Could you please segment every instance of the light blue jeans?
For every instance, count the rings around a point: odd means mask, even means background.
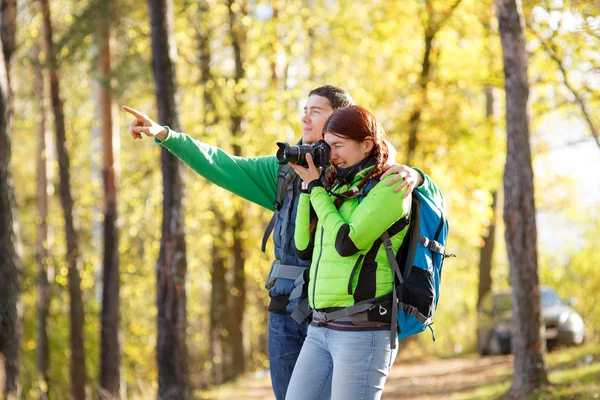
[[[380,399],[383,391],[384,385],[398,350],[398,343],[393,351],[390,346],[390,330],[357,332],[332,330],[324,327],[316,327],[311,325],[308,329],[308,333],[293,372],[285,400],[371,400]]]

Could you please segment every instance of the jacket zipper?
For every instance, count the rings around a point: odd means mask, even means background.
[[[351,295],[353,294],[352,286],[353,280],[353,278],[356,272],[364,257],[364,254],[361,254],[357,260],[353,268],[349,279],[348,286],[348,294]]]
[[[323,238],[324,228],[323,226],[321,230],[320,245],[320,249],[319,256],[317,260],[317,264],[315,270],[313,288],[313,303],[313,307],[316,307],[315,296],[317,279],[318,269],[320,264],[320,260],[322,255],[323,246]]]

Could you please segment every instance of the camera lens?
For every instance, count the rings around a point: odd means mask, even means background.
[[[277,157],[279,164],[285,164],[290,162],[306,166],[306,154],[311,153],[309,154],[313,155],[313,145],[300,145],[292,146],[286,143],[278,142],[276,143],[279,148],[277,152]]]

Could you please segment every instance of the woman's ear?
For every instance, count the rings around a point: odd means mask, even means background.
[[[374,145],[374,142],[372,138],[369,137],[362,141],[362,143],[365,154],[369,154],[373,149]]]

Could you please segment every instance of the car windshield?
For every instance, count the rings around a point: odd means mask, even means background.
[[[493,299],[493,313],[503,313],[511,311],[511,293],[502,293],[500,294],[496,294]],[[545,289],[541,289],[541,304],[542,308],[548,308],[564,304],[560,297],[553,290]]]
[[[541,300],[542,308],[548,308],[554,306],[562,305],[564,303],[563,302],[560,298],[554,291],[548,290],[542,290],[541,293]]]

